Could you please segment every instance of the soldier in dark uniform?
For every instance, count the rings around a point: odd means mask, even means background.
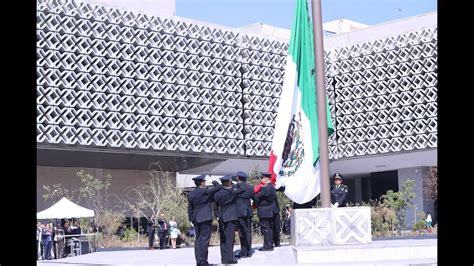
[[[155,223],[154,214],[147,219],[147,230],[149,242],[149,250],[153,250],[154,242],[154,238],[156,226]]]
[[[160,249],[165,249],[166,243],[167,242],[166,237],[168,233],[168,223],[165,218],[164,213],[161,213],[160,218],[158,218],[157,223],[158,221],[157,230],[158,232]]]
[[[262,232],[264,236],[264,242],[263,247],[258,250],[261,251],[269,251],[273,250],[273,233],[272,226],[274,214],[273,210],[274,210],[276,195],[276,191],[267,174],[264,172],[261,176],[263,185],[260,190],[255,196],[257,203],[257,214],[259,218],[259,224],[261,228]]]
[[[275,197],[273,205],[273,217],[271,225],[273,234],[273,243],[275,247],[279,247],[281,246],[280,242],[281,236],[280,238],[281,228],[281,217],[279,203],[277,197]],[[262,183],[259,184],[259,186],[258,184],[254,190],[257,194],[260,190]],[[285,191],[285,187],[281,186],[280,188],[276,189],[276,191],[283,192]],[[263,173],[261,174],[267,177],[271,180],[271,174],[269,173]]]
[[[220,178],[224,187],[219,190],[214,196],[216,205],[218,206],[218,214],[219,230],[220,242],[221,262],[224,264],[235,264],[238,262],[234,259],[233,250],[235,231],[235,225],[238,219],[237,212],[236,196],[244,192],[240,185],[232,185],[231,181],[232,177],[231,175],[226,175]]]
[[[237,210],[238,220],[236,225],[239,232],[240,243],[241,247],[240,254],[237,256],[243,258],[252,256],[252,237],[251,239],[252,231],[251,227],[252,221],[252,214],[251,199],[255,201],[254,191],[252,186],[246,183],[248,176],[244,172],[240,171],[236,173],[240,187],[245,191],[238,195],[236,200],[237,206]]]
[[[336,173],[333,176],[335,184],[331,189],[331,197],[332,207],[345,207],[346,205],[346,200],[348,192],[348,188],[347,185],[342,184],[343,180],[342,174]]]
[[[274,203],[273,214],[274,212],[272,225],[273,237],[273,242],[275,247],[279,247],[281,246],[280,241],[281,223],[281,219],[279,203],[277,198],[276,196],[274,200]],[[282,192],[286,189],[284,188],[286,187],[282,186],[278,189],[275,190],[281,192]],[[268,178],[271,178],[271,174],[270,177]]]
[[[188,194],[188,216],[195,229],[196,235],[196,239],[194,248],[196,263],[198,265],[209,265],[208,260],[208,250],[211,233],[212,213],[212,207],[211,205],[214,200],[214,195],[221,187],[217,181],[213,181],[214,187],[207,188],[205,185],[205,175],[201,175],[194,178],[193,179],[197,187]]]

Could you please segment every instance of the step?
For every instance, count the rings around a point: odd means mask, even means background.
[[[381,262],[388,263],[397,263],[397,261],[415,261],[420,260],[429,263],[437,263],[437,239],[421,239],[417,240],[411,239],[409,240],[387,240],[373,241],[368,244],[337,245],[315,246],[306,246],[292,247],[297,261],[297,263],[377,263]]]

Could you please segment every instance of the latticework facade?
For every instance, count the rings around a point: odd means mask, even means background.
[[[39,146],[59,146],[139,150],[246,157],[264,157],[269,155],[283,78],[288,43],[282,40],[251,35],[235,30],[156,17],[71,1],[41,1],[37,5],[37,142]],[[437,33],[435,27],[341,48],[326,49],[326,83],[336,132],[330,140],[330,155],[331,159],[432,148],[437,147]]]

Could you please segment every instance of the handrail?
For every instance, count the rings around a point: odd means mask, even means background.
[[[70,234],[66,235],[67,234],[62,235],[66,238],[66,237],[70,237],[85,236],[94,236],[98,234],[96,233],[91,233],[87,234],[72,234],[72,235]]]

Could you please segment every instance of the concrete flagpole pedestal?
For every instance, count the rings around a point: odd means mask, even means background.
[[[342,207],[338,208],[322,208],[300,209],[294,209],[291,218],[291,244],[294,246],[316,246],[335,245],[358,244],[366,244],[372,242],[371,225],[370,207]]]
[[[291,217],[291,244],[297,263],[313,263],[317,264],[336,263],[358,263],[399,262],[405,260],[413,261],[436,260],[437,256],[437,243],[431,239],[415,240],[398,240],[372,241],[370,207],[341,207],[339,208],[327,208],[293,209]]]

